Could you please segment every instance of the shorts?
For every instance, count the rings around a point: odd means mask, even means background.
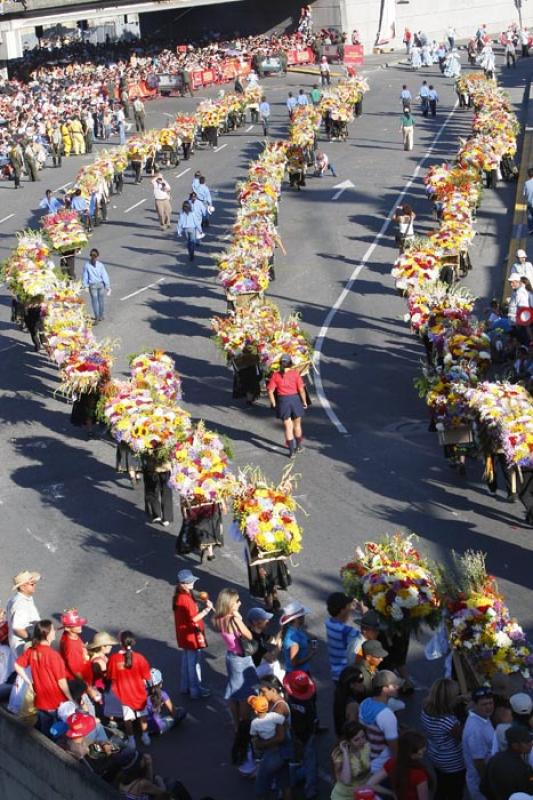
[[[277,417],[282,420],[301,418],[303,415],[305,410],[300,397],[297,393],[296,395],[277,395],[276,406]]]
[[[147,716],[147,712],[146,709],[139,710],[135,710],[128,706],[123,704],[122,707],[123,718],[124,722],[130,721],[134,721],[136,719]]]

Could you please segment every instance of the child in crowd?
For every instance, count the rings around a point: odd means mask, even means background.
[[[148,698],[146,707],[148,724],[148,733],[154,735],[160,735],[166,732],[183,720],[188,715],[184,708],[179,707],[175,708],[167,692],[163,690],[163,680],[161,672],[157,669],[151,669],[151,678],[148,684]]]
[[[268,711],[269,705],[267,699],[261,695],[253,695],[247,698],[247,702],[254,712],[255,716],[250,725],[250,737],[256,736],[265,741],[273,739],[276,734],[276,727],[285,725],[285,717],[278,713]]]

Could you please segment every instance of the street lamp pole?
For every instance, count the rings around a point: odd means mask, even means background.
[[[515,5],[517,9],[518,13],[519,20],[520,30],[523,30],[522,13],[522,4],[523,0],[515,0]]]

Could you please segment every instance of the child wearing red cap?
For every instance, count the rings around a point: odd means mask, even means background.
[[[90,685],[92,684],[92,669],[89,656],[85,645],[80,636],[83,627],[87,622],[86,618],[82,618],[76,608],[65,610],[61,617],[61,623],[64,629],[59,645],[60,653],[65,663],[68,681],[76,678],[84,681]]]

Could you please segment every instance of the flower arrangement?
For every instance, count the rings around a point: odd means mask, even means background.
[[[258,355],[263,343],[271,339],[281,324],[280,312],[275,304],[267,301],[260,302],[255,299],[250,305],[224,317],[215,317],[210,320],[216,344],[229,358],[234,359],[239,357],[246,353]]]
[[[309,369],[313,361],[313,347],[308,335],[303,332],[300,325],[300,318],[299,314],[293,314],[283,321],[281,325],[277,326],[270,337],[262,339],[259,345],[260,360],[266,371],[270,372],[279,369],[281,355],[289,355],[292,360],[293,367],[303,372]]]
[[[201,421],[185,439],[176,443],[171,454],[172,469],[169,484],[177,491],[181,498],[192,504],[219,502],[230,495],[235,479],[230,470],[228,446],[216,432],[209,431]]]
[[[116,344],[108,339],[103,341],[91,343],[91,346],[83,350],[71,352],[62,363],[60,372],[61,382],[59,389],[67,395],[81,394],[95,392],[101,384],[109,380],[113,361],[112,352]]]
[[[65,209],[61,209],[55,213],[47,215],[42,219],[41,223],[45,234],[48,238],[53,248],[59,252],[64,252],[82,249],[88,242],[88,237],[76,211]]]
[[[523,386],[506,383],[492,383],[486,382],[470,390],[467,395],[469,405],[494,441],[497,449],[503,449],[508,465],[533,468],[533,408],[529,392]]]
[[[176,116],[173,126],[178,136],[185,141],[192,141],[194,138],[198,124],[196,117],[180,114]]]
[[[278,486],[271,485],[257,469],[248,468],[240,472],[235,487],[232,501],[234,520],[234,530],[247,541],[254,559],[258,557],[287,556],[300,552],[302,540],[302,531],[296,519],[297,504],[293,496],[295,478],[291,475],[290,466],[284,473]]]
[[[486,573],[485,554],[469,550],[460,556],[454,553],[454,572],[445,582],[442,588],[445,598],[444,604],[446,609],[445,620],[450,643],[453,650],[466,654],[471,659],[476,670],[483,678],[489,679],[497,672],[506,674],[519,673],[526,678],[530,677],[529,667],[533,662],[532,649],[521,626],[510,614],[493,576]]]
[[[438,594],[435,567],[419,553],[413,543],[414,535],[407,536],[397,533],[379,542],[366,542],[362,548],[357,546],[354,559],[341,568],[341,575],[346,593],[359,599],[378,613],[386,626],[393,627],[402,624],[412,629],[418,628],[422,622],[434,628],[438,625],[440,618],[440,602]]]
[[[173,359],[161,350],[153,350],[132,356],[129,363],[132,379],[139,388],[151,390],[168,401],[178,401],[182,399],[182,388],[181,379],[175,370]]]

